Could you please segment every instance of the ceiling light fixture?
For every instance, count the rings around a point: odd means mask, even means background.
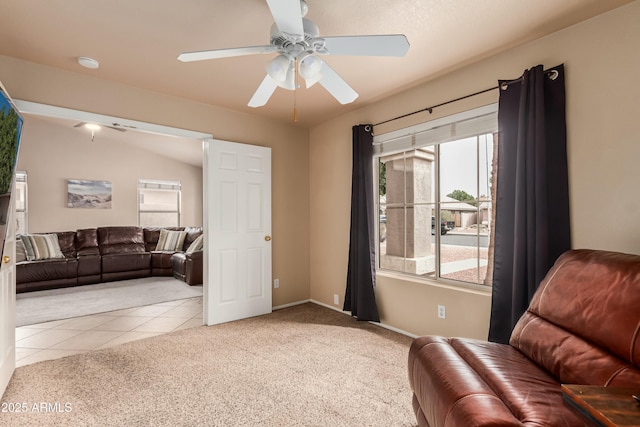
[[[101,126],[97,124],[91,123],[85,123],[83,126],[88,129],[91,130],[91,139],[92,143],[94,141],[95,131],[97,131],[101,129]]]
[[[77,62],[82,66],[89,69],[95,69],[99,68],[99,62],[96,60],[92,58],[88,57],[78,57]]]

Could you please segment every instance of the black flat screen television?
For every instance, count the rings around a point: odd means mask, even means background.
[[[23,119],[11,99],[1,82],[0,83],[0,244],[0,255],[4,254],[5,242],[8,222],[11,210],[11,194],[13,187],[20,137],[23,123]]]

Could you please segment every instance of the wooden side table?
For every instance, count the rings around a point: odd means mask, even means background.
[[[635,388],[621,388],[579,385],[561,385],[563,400],[592,422],[597,427],[640,427],[640,406],[631,395],[640,395],[640,384]]]

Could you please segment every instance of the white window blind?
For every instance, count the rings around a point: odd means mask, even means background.
[[[374,137],[374,156],[386,155],[444,142],[462,139],[477,135],[494,132],[497,127],[497,103],[488,106],[482,107],[399,130]]]

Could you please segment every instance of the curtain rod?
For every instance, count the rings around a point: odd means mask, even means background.
[[[477,92],[458,98],[448,101],[439,104],[406,114],[390,119],[384,121],[373,125],[374,127],[393,121],[410,116],[416,114],[427,111],[431,114],[434,108],[440,107],[445,105],[479,95],[499,88],[499,85],[494,87]]]
[[[406,114],[371,125],[375,127],[380,125],[416,114],[427,111],[431,114],[434,108],[436,108],[456,102],[469,98],[492,91],[500,88],[504,89],[510,84],[522,81],[523,77],[522,76],[515,79],[507,81],[503,81],[500,86],[497,86],[483,90],[448,101],[439,104]],[[555,80],[558,76],[558,71],[554,69],[544,71],[545,74],[549,74],[551,80]]]

